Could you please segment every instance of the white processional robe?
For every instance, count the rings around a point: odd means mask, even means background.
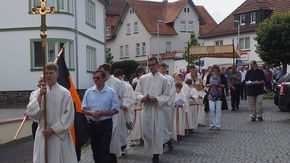
[[[120,112],[124,114],[119,114],[119,120],[120,126],[119,124],[120,130],[120,145],[122,146],[127,145],[128,141],[128,130],[126,126],[126,123],[127,121],[132,122],[134,121],[133,117],[133,113],[132,109],[134,102],[135,104],[136,98],[135,93],[131,85],[128,83],[124,81],[122,81],[122,85],[123,93],[121,100],[121,104],[127,107],[128,110],[126,111],[120,109]]]
[[[175,106],[173,120],[173,132],[172,137],[176,142],[177,140],[177,135],[181,135],[184,136],[185,134],[185,115],[186,103],[181,106]],[[184,96],[183,92],[179,92],[181,93],[176,93],[175,98],[175,102],[181,99],[182,100],[185,102],[186,102],[185,98],[185,94]]]
[[[184,121],[185,127],[185,129],[192,129],[194,128],[193,123],[193,118],[191,112],[192,114],[192,109],[190,108],[189,104],[191,101],[190,97],[191,95],[191,91],[192,91],[190,87],[186,84],[183,84],[183,86],[181,90],[181,91],[185,96],[186,103],[188,104],[187,106],[186,104],[185,115],[185,119],[184,117],[185,123]]]
[[[134,125],[133,129],[129,131],[128,136],[128,137],[130,141],[135,140],[137,140],[141,138],[142,137],[141,133],[142,135],[141,126],[141,115],[142,109],[139,103],[136,102],[133,106],[132,108],[133,116],[133,121]]]
[[[190,98],[188,102],[189,102],[189,106],[188,113],[192,119],[192,126],[193,128],[191,129],[197,129],[198,127],[198,107],[196,102],[198,98],[198,91],[194,88],[190,88]]]
[[[123,110],[121,108],[120,111],[116,114],[114,114],[112,119],[113,123],[112,134],[110,145],[110,152],[114,154],[120,154],[121,150],[120,137],[121,127],[120,121],[125,121],[120,118],[119,118],[121,114],[124,114]],[[118,96],[118,99],[121,107],[121,100],[124,93],[122,85],[123,87],[122,81],[121,81],[113,76],[114,75],[110,75],[109,79],[105,82],[106,85],[114,90]]]
[[[170,88],[167,79],[161,73],[157,72],[154,75],[151,73],[144,75],[140,78],[135,91],[139,103],[141,102],[141,98],[147,95],[156,97],[158,102],[156,103],[149,102],[145,102],[142,106],[143,111],[142,116],[142,124],[144,143],[145,148],[149,150],[153,154],[163,154],[163,124],[164,126],[163,119],[163,113],[164,105],[167,104],[170,96]]]
[[[174,78],[173,77],[169,75],[165,75],[165,76],[167,79],[170,89],[170,96],[168,101],[167,104],[164,105],[163,113],[164,117],[164,128],[163,133],[164,131],[163,139],[164,137],[163,143],[165,143],[172,139],[173,121],[174,103],[174,102],[176,91],[174,80]]]
[[[47,113],[47,127],[53,129],[54,133],[48,137],[47,141],[48,155],[48,163],[78,163],[77,159],[75,149],[72,138],[70,132],[71,127],[74,121],[74,106],[72,98],[70,93],[67,89],[63,87],[58,84],[54,84],[50,89],[47,85],[47,96],[46,94],[47,103],[46,107]],[[43,98],[41,106],[39,104],[37,98],[39,94],[39,90],[38,93],[29,103],[27,107],[28,115],[33,119],[39,122],[35,137],[34,145],[33,158],[33,163],[44,163],[45,156],[44,149],[44,139],[43,132],[44,128],[43,107]]]
[[[201,91],[198,91],[198,96],[202,98],[198,98],[197,103],[198,105],[199,103],[198,112],[198,124],[202,125],[206,125],[205,114],[203,100],[204,102],[204,98],[206,94],[207,93],[203,90],[199,90]]]

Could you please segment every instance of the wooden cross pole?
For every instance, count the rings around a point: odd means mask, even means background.
[[[45,86],[46,84],[46,66],[45,68],[46,60],[45,50],[46,40],[47,35],[46,32],[47,28],[46,23],[46,14],[49,13],[54,13],[55,9],[53,6],[46,8],[46,0],[40,0],[40,6],[34,6],[32,9],[32,14],[41,14],[41,17],[40,36],[42,40],[42,59],[43,75],[43,79]],[[47,127],[47,115],[46,106],[46,95],[44,95],[43,98],[43,109],[44,125],[44,129],[48,128]],[[45,163],[48,163],[48,152],[47,139],[45,138],[44,146],[45,150]]]

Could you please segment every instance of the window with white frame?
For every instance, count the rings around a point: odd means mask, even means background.
[[[251,24],[255,24],[256,22],[256,12],[252,12],[251,15]]]
[[[241,26],[245,25],[245,14],[241,14],[240,17],[240,24]]]
[[[138,21],[134,22],[134,34],[137,34],[138,32],[138,22],[136,22]]]
[[[129,45],[125,45],[125,57],[128,58],[129,58]]]
[[[146,56],[146,42],[142,42],[142,56]]]
[[[193,32],[194,31],[193,26],[193,21],[189,21],[188,24],[188,32]]]
[[[187,8],[187,12],[189,13],[189,8]]]
[[[65,48],[62,54],[63,55],[68,68],[69,69],[74,69],[74,45],[72,40],[52,39],[47,39],[46,44],[46,58],[47,62],[54,62],[58,52],[59,52],[61,47],[65,46]],[[41,43],[42,45],[41,39],[32,39],[31,42],[31,48],[32,46],[31,53],[32,62],[31,65],[31,70],[35,70],[42,69],[42,48]]]
[[[97,59],[96,48],[87,45],[86,50],[86,68],[87,72],[92,72],[96,71],[97,67]]]
[[[85,6],[86,10],[85,11],[86,15],[85,13],[86,19],[86,24],[94,28],[96,28],[96,11],[95,2],[92,0],[86,0],[85,3],[86,1]]]
[[[73,14],[74,12],[73,8],[74,6],[73,2],[75,1],[73,0],[56,0],[54,1],[54,5],[56,9],[56,12],[65,13]],[[34,5],[36,3],[40,5],[39,2],[40,4],[40,0],[29,0],[33,3],[30,4]],[[51,6],[53,4],[49,4],[49,1],[47,1],[47,6]],[[31,8],[32,8],[32,6],[28,6]],[[56,1],[56,4],[55,2]]]
[[[131,27],[130,23],[127,23],[127,33],[125,34],[130,35],[131,33]]]
[[[250,37],[243,37],[245,38],[240,38],[239,41],[239,48],[242,50],[250,50]]]
[[[138,43],[136,43],[136,57],[139,57],[140,55],[140,44]]]
[[[166,53],[167,53],[171,52],[171,41],[166,41]]]
[[[124,58],[124,50],[123,46],[120,46],[120,59]]]
[[[214,41],[214,45],[223,45],[223,40],[216,40],[218,41]]]
[[[186,22],[185,21],[181,21],[180,24],[180,32],[186,32]]]
[[[187,9],[185,7],[184,9],[184,13],[186,13]]]
[[[106,31],[106,36],[110,36],[111,34],[111,27],[108,27]]]

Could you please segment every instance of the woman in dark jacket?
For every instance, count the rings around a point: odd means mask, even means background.
[[[221,115],[222,103],[226,103],[224,105],[227,107],[226,101],[224,93],[224,89],[227,82],[226,78],[225,77],[221,72],[220,74],[220,70],[219,66],[215,65],[212,68],[212,74],[208,75],[207,79],[206,86],[209,87],[208,94],[208,98],[210,119],[210,125],[209,129],[215,129],[213,128],[220,129],[221,125]]]

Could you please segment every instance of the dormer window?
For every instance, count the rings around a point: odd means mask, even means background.
[[[134,10],[132,9],[130,9],[130,14],[134,14]]]
[[[256,24],[256,12],[252,12],[251,15],[251,24]]]
[[[245,14],[241,14],[240,17],[240,24],[241,26],[245,25],[245,21],[246,23],[245,18]]]

